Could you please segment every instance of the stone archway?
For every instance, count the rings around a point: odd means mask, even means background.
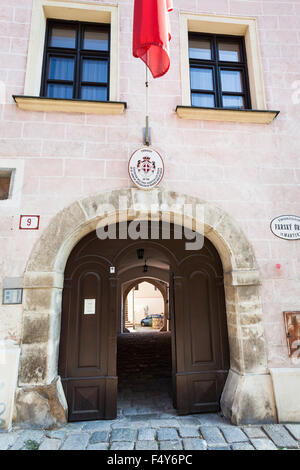
[[[229,215],[213,205],[194,197],[158,189],[146,192],[136,189],[113,191],[89,197],[74,203],[57,214],[47,227],[34,247],[27,264],[24,277],[24,299],[23,332],[18,384],[16,399],[16,421],[30,421],[37,425],[50,426],[65,419],[66,402],[57,373],[60,334],[61,302],[65,265],[72,249],[85,235],[99,227],[136,218],[147,219],[152,211],[157,220],[170,221],[193,228],[202,223],[204,235],[213,243],[219,254],[223,264],[231,367],[221,400],[222,412],[236,424],[276,421],[276,412],[271,379],[267,366],[266,347],[262,322],[262,311],[260,295],[260,276],[252,248],[244,234]],[[189,207],[189,216],[183,217],[186,213],[185,207]]]

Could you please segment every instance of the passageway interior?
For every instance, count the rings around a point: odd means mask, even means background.
[[[129,412],[155,412],[163,409],[167,410],[173,408],[172,401],[172,365],[171,342],[171,332],[149,332],[137,331],[139,332],[123,333],[118,336],[117,370],[118,380],[118,407],[127,408]]]
[[[121,282],[121,296],[122,302],[120,316],[119,331],[117,343],[118,407],[127,408],[129,413],[141,411],[154,413],[158,410],[173,408],[172,399],[172,361],[171,336],[168,309],[168,303],[170,271],[169,261],[159,248],[140,243],[124,253],[119,265],[119,274]]]

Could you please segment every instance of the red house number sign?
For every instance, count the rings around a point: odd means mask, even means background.
[[[38,215],[21,215],[20,218],[19,230],[38,230],[39,228],[39,224],[40,216]]]

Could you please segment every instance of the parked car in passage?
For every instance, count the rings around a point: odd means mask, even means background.
[[[158,318],[163,319],[163,315],[159,314],[150,314],[141,320],[141,326],[152,326],[152,319],[154,318]]]

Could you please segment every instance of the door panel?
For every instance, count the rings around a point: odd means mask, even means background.
[[[224,306],[224,288],[220,289],[221,272],[218,273],[215,267],[203,262],[200,257],[195,256],[182,264],[180,271],[180,275],[174,285],[176,334],[176,357],[181,356],[181,360],[177,362],[176,384],[177,406],[179,414],[185,414],[199,412],[211,412],[219,410],[220,399],[227,375],[229,366],[229,357],[227,339],[226,313]]]
[[[171,336],[172,358],[172,377],[173,399],[173,405],[176,410],[177,407],[177,392],[176,394],[177,387],[176,382],[177,360],[176,335],[175,320],[174,287],[174,275],[171,269],[170,271],[169,277],[168,300],[168,317],[170,324],[170,328],[172,333]]]
[[[67,393],[69,409],[69,415],[70,421],[77,421],[95,419],[103,417],[100,410],[104,410],[105,384],[105,380],[86,378],[88,379],[74,380],[67,380]]]
[[[79,280],[79,288],[78,290],[79,296],[78,300],[80,305],[78,322],[79,320],[78,331],[78,368],[95,368],[101,371],[101,353],[99,349],[99,338],[100,322],[103,312],[101,312],[102,304],[101,300],[103,293],[102,278],[96,273],[85,273]],[[94,305],[95,303],[95,314],[89,313],[85,313],[85,308],[92,313]],[[89,304],[90,301],[90,310],[88,310]],[[85,301],[88,300],[88,301],[85,306]]]
[[[213,362],[212,326],[211,323],[212,319],[210,314],[209,303],[209,281],[204,272],[194,271],[188,280],[190,317],[191,350],[191,362],[193,366],[197,366],[199,363],[208,362]],[[197,331],[197,335],[193,333]]]
[[[63,293],[63,312],[59,370],[66,395],[69,409],[69,421],[75,421],[97,419],[111,419],[116,416],[117,400],[116,351],[115,345],[116,339],[115,319],[116,315],[116,297],[114,291],[114,284],[109,276],[109,267],[100,262],[88,262],[83,258],[67,264],[65,287]]]
[[[211,412],[219,410],[219,389],[218,378],[215,373],[198,373],[177,375],[178,414],[187,414],[201,412]]]

